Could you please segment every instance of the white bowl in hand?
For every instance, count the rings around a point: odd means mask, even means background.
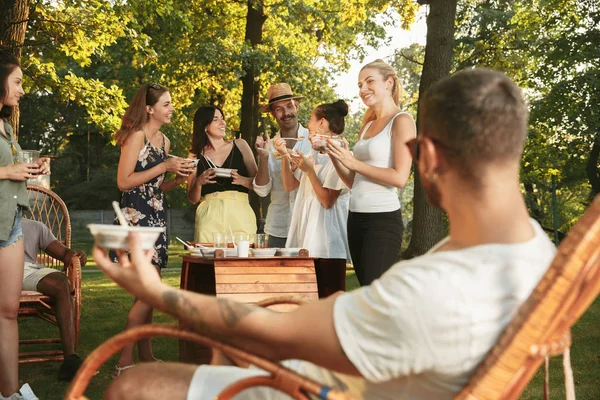
[[[164,232],[165,228],[157,227],[141,227],[101,224],[87,224],[88,227],[95,239],[95,244],[102,248],[127,250],[129,249],[128,238],[129,232],[137,232],[140,237],[143,251],[153,249],[156,241],[160,234]]]
[[[226,178],[230,178],[231,177],[231,173],[233,170],[234,169],[224,168],[215,168],[216,173],[216,177]]]
[[[335,137],[323,137],[318,139],[313,142],[313,149],[320,151],[326,151],[330,149],[327,145],[327,140],[328,140],[340,147],[343,147],[343,143],[342,139]]]

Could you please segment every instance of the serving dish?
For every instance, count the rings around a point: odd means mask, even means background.
[[[202,248],[201,250],[201,254],[205,257],[214,257],[215,249],[216,248]],[[237,255],[237,249],[235,248],[223,248],[225,257],[236,257]]]
[[[278,251],[278,255],[283,256],[298,256],[301,249],[302,248],[280,248]]]
[[[253,256],[258,257],[271,257],[275,255],[278,249],[276,248],[252,248],[250,250]]]

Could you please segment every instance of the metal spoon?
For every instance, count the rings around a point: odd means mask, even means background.
[[[187,249],[192,249],[195,247],[190,245],[189,244],[178,237],[175,237],[176,239],[177,240],[183,244]]]

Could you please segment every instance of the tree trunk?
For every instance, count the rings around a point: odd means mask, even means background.
[[[429,4],[430,9],[427,18],[427,32],[424,63],[419,88],[419,99],[426,91],[431,85],[449,74],[452,68],[456,10],[457,6],[457,0],[419,0],[419,4]],[[426,196],[421,185],[421,180],[417,168],[415,168],[414,210],[411,240],[407,250],[403,253],[403,258],[407,259],[423,254],[446,235],[446,230],[443,219],[443,211],[429,205],[426,200]]]
[[[242,67],[245,72],[241,80],[243,85],[240,129],[242,137],[249,143],[252,149],[258,131],[260,74],[260,67],[253,62],[254,58],[250,57],[245,59]],[[245,39],[253,51],[262,41],[263,26],[266,18],[261,0],[247,0],[247,11]],[[250,203],[260,223],[260,201],[257,195],[252,191],[250,193]]]
[[[593,197],[600,193],[600,176],[598,167],[598,163],[600,152],[600,132],[598,132],[595,137],[595,139],[588,159],[586,167],[586,173],[590,183],[592,187]]]
[[[8,49],[19,61],[21,57],[21,49],[23,45],[29,16],[29,0],[0,0],[0,45]],[[13,108],[13,112],[9,122],[13,128],[15,137],[18,137],[19,127],[19,108],[17,106]]]

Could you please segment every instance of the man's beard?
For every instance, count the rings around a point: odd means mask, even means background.
[[[427,202],[432,206],[437,208],[441,208],[441,194],[438,187],[435,183],[430,181],[426,178],[422,178],[422,184],[423,188],[426,195]]]

